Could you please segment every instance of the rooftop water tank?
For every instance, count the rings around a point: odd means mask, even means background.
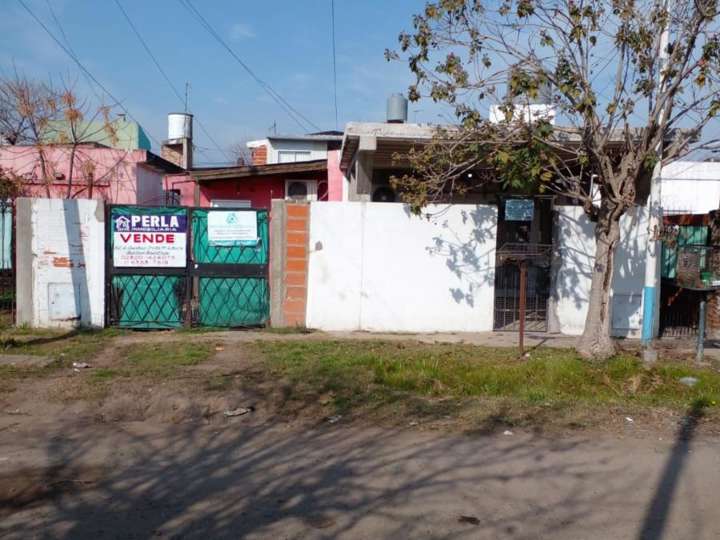
[[[192,114],[183,112],[184,113],[168,113],[168,139],[180,139],[185,138],[192,139],[192,122],[193,116]]]
[[[408,107],[408,100],[401,94],[397,93],[390,96],[387,101],[387,106],[386,121],[389,123],[404,123],[407,121]]]

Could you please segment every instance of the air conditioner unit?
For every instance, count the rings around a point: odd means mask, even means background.
[[[287,200],[306,201],[317,201],[317,180],[286,180],[285,185],[285,197]]]

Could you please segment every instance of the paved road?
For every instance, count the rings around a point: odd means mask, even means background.
[[[409,430],[397,431],[328,425],[303,431],[278,424],[254,425],[239,419],[224,427],[123,425],[37,426],[31,431],[10,427],[0,431],[0,537],[12,539],[45,538],[309,538],[396,539],[413,538],[523,539],[538,538],[581,539],[701,539],[720,538],[718,491],[720,487],[720,456],[717,439],[693,439],[693,426],[689,423],[679,439],[616,437],[600,435],[550,439],[522,433],[510,435],[447,435]]]

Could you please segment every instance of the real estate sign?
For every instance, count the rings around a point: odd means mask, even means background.
[[[257,219],[257,213],[254,211],[209,211],[207,220],[209,244],[213,246],[255,246],[258,242]]]
[[[115,267],[134,267],[181,268],[186,266],[186,260],[187,214],[164,215],[112,214],[113,248],[113,263]]]

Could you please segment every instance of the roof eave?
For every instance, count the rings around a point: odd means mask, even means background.
[[[314,160],[301,162],[258,165],[227,167],[223,168],[201,169],[194,169],[190,172],[198,182],[228,179],[244,178],[258,176],[266,176],[278,174],[286,174],[327,171],[327,160]]]

